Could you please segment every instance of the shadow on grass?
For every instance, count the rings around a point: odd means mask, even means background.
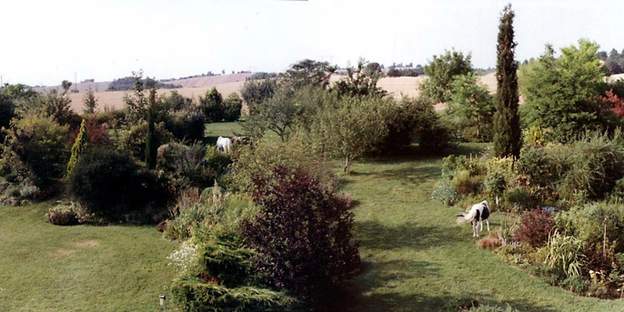
[[[417,144],[414,144],[405,149],[393,152],[392,155],[385,155],[381,156],[371,155],[365,158],[365,162],[378,163],[394,163],[408,161],[423,160],[440,159],[449,155],[479,155],[486,151],[489,145],[488,143],[461,143],[457,144],[454,144],[450,147],[442,151],[423,150],[419,148]]]
[[[405,283],[414,283],[415,279],[424,279],[440,277],[440,269],[435,263],[404,258],[386,261],[364,262],[360,274],[353,280],[327,298],[329,303],[319,311],[466,311],[470,308],[482,305],[494,306],[504,309],[509,306],[520,311],[552,312],[556,310],[549,306],[538,306],[528,300],[516,299],[502,301],[494,299],[490,294],[468,292],[459,294],[448,294],[444,293],[432,295],[427,293],[426,289],[429,285],[419,285],[409,294],[405,294]],[[455,242],[464,238],[459,231],[455,231],[451,229],[431,226],[422,226],[409,222],[394,226],[385,225],[372,221],[356,223],[358,238],[363,248],[391,250],[401,248],[410,248],[417,249],[437,247],[446,244]]]
[[[403,248],[420,249],[439,247],[446,244],[463,240],[464,238],[461,232],[447,227],[431,226],[423,226],[412,222],[408,222],[397,225],[388,226],[374,221],[365,221],[355,223],[357,238],[361,247],[373,249],[382,249],[387,250]]]
[[[345,176],[338,178],[338,184],[339,188],[354,182],[353,178],[364,177],[369,177],[400,181],[402,183],[407,183],[417,185],[430,180],[439,178],[441,171],[440,166],[429,166],[421,167],[414,166],[405,168],[405,167],[390,169],[381,171],[377,171],[369,172],[371,171],[363,172],[353,171],[349,176]]]
[[[402,168],[390,169],[375,173],[373,174],[383,178],[399,180],[401,181],[414,184],[418,184],[422,183],[427,180],[432,179],[436,179],[441,175],[441,170],[439,166],[429,166],[425,167],[418,167]]]
[[[462,312],[474,307],[484,306],[495,307],[504,311],[508,307],[521,311],[542,312],[553,312],[557,310],[550,306],[539,306],[525,299],[518,299],[501,301],[495,299],[488,295],[478,294],[468,294],[455,296],[450,294],[430,295],[419,294],[409,295],[390,292],[386,292],[382,294],[362,295],[341,298],[349,298],[344,301],[337,301],[324,311],[420,311],[437,311]]]

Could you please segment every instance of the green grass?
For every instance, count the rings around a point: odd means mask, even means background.
[[[240,122],[221,122],[217,123],[207,123],[205,127],[205,135],[209,137],[230,136],[234,135],[234,133],[239,134],[242,132],[242,128]]]
[[[458,306],[476,300],[481,303],[505,306],[507,303],[521,311],[624,311],[624,300],[603,300],[579,296],[560,288],[549,285],[538,277],[532,276],[516,267],[505,263],[493,253],[477,248],[468,225],[460,226],[455,224],[455,215],[458,211],[431,200],[430,195],[434,185],[440,174],[441,160],[432,158],[415,160],[404,157],[402,159],[358,162],[353,168],[354,173],[348,177],[342,177],[344,191],[350,194],[360,204],[355,208],[356,222],[356,236],[360,243],[360,251],[363,262],[363,272],[349,286],[349,296],[344,306],[354,311],[456,311]],[[500,224],[500,215],[493,214],[491,223],[495,229]]]
[[[156,311],[158,307],[158,295],[165,292],[173,277],[171,268],[167,266],[167,256],[176,246],[162,237],[153,226],[80,226],[62,227],[48,224],[44,215],[50,203],[41,204],[21,207],[0,207],[0,311]]]

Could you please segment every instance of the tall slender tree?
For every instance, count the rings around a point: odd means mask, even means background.
[[[519,157],[521,146],[521,132],[518,111],[518,105],[519,101],[518,92],[518,83],[517,72],[518,64],[514,58],[515,48],[517,44],[514,41],[513,19],[515,15],[509,3],[504,9],[500,19],[497,49],[497,66],[496,70],[497,86],[496,112],[494,116],[494,147],[496,155],[500,157],[511,156],[515,158]]]
[[[154,111],[156,108],[156,89],[151,87],[149,91],[148,102],[147,115],[146,117],[148,126],[148,130],[146,136],[146,140],[145,151],[146,153],[145,158],[146,166],[150,169],[155,169],[156,165],[156,158],[157,150],[158,146],[156,145],[155,130]]]

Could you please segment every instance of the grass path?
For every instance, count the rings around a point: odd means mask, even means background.
[[[62,227],[48,224],[44,216],[50,202],[36,205],[20,207],[0,207],[0,311],[158,311],[158,294],[163,293],[173,277],[171,268],[167,267],[166,257],[175,248],[174,244],[162,238],[153,226],[80,226]]]
[[[503,306],[508,304],[521,311],[624,311],[624,300],[603,300],[577,296],[545,282],[505,263],[491,252],[479,249],[472,238],[469,226],[460,227],[454,223],[456,211],[430,199],[431,191],[440,174],[440,159],[423,159],[385,162],[381,161],[359,163],[354,166],[352,175],[343,179],[345,192],[350,193],[359,203],[355,209],[356,219],[356,236],[361,242],[360,252],[364,263],[364,272],[352,282],[350,291],[353,295],[348,305],[352,311],[456,311],[458,305],[474,299],[480,302]],[[500,223],[495,213],[491,219],[494,229]]]

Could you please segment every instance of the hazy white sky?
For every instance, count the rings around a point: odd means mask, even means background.
[[[34,84],[57,84],[64,79],[73,80],[75,72],[79,80],[94,78],[101,81],[129,75],[133,70],[143,69],[146,75],[165,78],[225,70],[278,71],[303,58],[325,60],[341,66],[356,62],[359,57],[385,64],[396,62],[426,63],[432,56],[450,48],[472,53],[474,64],[482,68],[495,65],[496,36],[499,13],[508,0],[433,0],[429,1],[401,0],[319,0],[297,1],[261,0],[74,0],[0,0],[0,74],[5,82]],[[582,37],[596,41],[605,50],[624,48],[624,1],[557,1],[522,0],[511,1],[516,12],[515,25],[519,60],[539,55],[548,41],[558,47],[573,43]]]

